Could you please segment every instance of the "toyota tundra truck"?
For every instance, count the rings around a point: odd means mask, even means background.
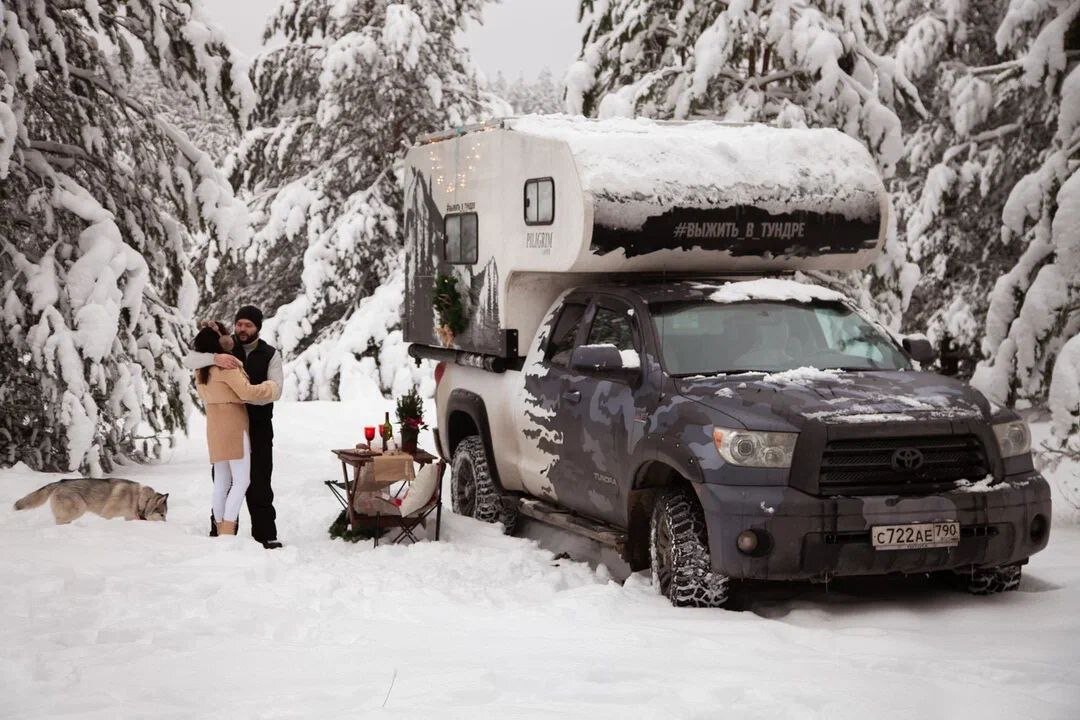
[[[435,360],[439,447],[450,466],[453,510],[511,531],[521,515],[578,534],[617,550],[633,570],[651,570],[655,589],[677,606],[724,606],[739,580],[823,581],[842,576],[945,573],[982,595],[1017,588],[1023,564],[1047,544],[1052,510],[1048,484],[1033,466],[1029,427],[1015,411],[995,405],[962,381],[932,372],[934,349],[923,336],[899,336],[836,287],[879,256],[887,225],[888,201],[872,159],[859,143],[835,131],[627,120],[596,121],[558,116],[516,118],[423,139],[409,154],[406,187],[406,335],[413,358]],[[748,168],[749,159],[776,157],[773,166]]]

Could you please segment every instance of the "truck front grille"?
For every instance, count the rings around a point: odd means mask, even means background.
[[[819,479],[820,495],[912,495],[931,494],[952,489],[958,480],[978,481],[990,473],[990,466],[981,442],[974,434],[918,437],[849,439],[828,442],[822,457]],[[917,450],[922,462],[914,469],[899,467],[894,461],[897,451]],[[909,458],[913,453],[903,452]]]

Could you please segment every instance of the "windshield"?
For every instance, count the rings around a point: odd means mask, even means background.
[[[723,304],[722,303],[680,304],[653,308],[652,313],[660,341],[665,368],[673,376],[759,371],[778,372],[809,366],[822,369],[881,370],[911,369],[911,365],[893,341],[850,309],[840,304],[801,304],[782,302],[750,302]]]

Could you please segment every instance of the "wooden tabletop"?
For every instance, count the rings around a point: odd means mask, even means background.
[[[377,450],[350,448],[343,449],[335,449],[330,452],[343,459],[356,459],[358,460],[374,458],[382,455],[383,453]]]
[[[330,451],[344,461],[356,461],[363,462],[373,458],[383,456],[383,452],[378,450],[352,448],[336,449]],[[439,460],[439,457],[421,449],[418,450],[412,453],[404,453],[400,451],[396,454],[410,455],[414,461],[424,464]],[[385,453],[392,456],[395,453]]]

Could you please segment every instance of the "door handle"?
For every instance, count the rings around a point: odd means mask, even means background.
[[[567,391],[562,393],[562,399],[570,403],[577,404],[581,399],[581,392],[576,390],[572,391]]]

